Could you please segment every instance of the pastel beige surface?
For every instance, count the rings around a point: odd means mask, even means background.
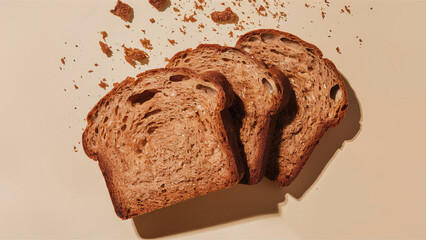
[[[348,83],[349,105],[347,115],[339,127],[329,130],[294,183],[287,188],[278,188],[265,179],[255,187],[241,185],[128,221],[123,221],[116,217],[103,177],[96,163],[86,157],[79,143],[86,114],[106,91],[98,86],[100,79],[106,77],[109,85],[145,70],[165,66],[163,59],[183,49],[194,47],[207,36],[207,43],[235,44],[238,36],[229,37],[228,33],[233,26],[215,26],[219,34],[209,30],[198,33],[196,24],[185,23],[188,33],[171,35],[178,44],[172,46],[167,42],[172,28],[178,29],[183,23],[174,21],[172,7],[160,12],[150,9],[145,1],[128,1],[135,9],[135,17],[130,29],[124,28],[125,23],[109,14],[115,1],[4,1],[0,3],[0,43],[0,147],[1,151],[0,172],[0,238],[118,238],[131,239],[161,237],[177,239],[250,239],[289,238],[293,239],[330,238],[352,239],[357,238],[426,238],[426,184],[424,147],[426,94],[426,82],[422,71],[426,52],[423,42],[426,36],[426,29],[419,27],[426,19],[423,13],[426,1],[331,1],[323,20],[319,9],[307,8],[299,1],[293,1],[285,5],[289,20],[280,22],[280,30],[292,33],[320,48],[324,55],[333,61]],[[116,49],[123,43],[134,48],[142,36],[140,29],[145,29],[154,47],[148,64],[134,69],[123,60],[122,51],[114,53],[111,59],[107,59],[98,48],[99,32],[105,30],[110,34],[106,41]],[[276,28],[276,19],[251,15],[252,20],[263,24],[249,27],[237,34],[260,28]],[[205,7],[205,12],[221,9],[220,2]],[[346,5],[350,5],[351,14],[338,13]],[[198,20],[206,24],[209,20],[200,15]],[[246,5],[235,12],[250,11]],[[155,18],[158,24],[150,24],[149,18]],[[59,59],[65,56],[66,65],[62,65]],[[162,21],[168,30],[160,31]],[[357,35],[364,41],[360,46]],[[336,47],[340,48],[342,54],[336,53]],[[309,1],[311,5],[324,3]]]

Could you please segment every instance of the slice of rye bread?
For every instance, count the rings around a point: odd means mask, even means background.
[[[281,70],[290,80],[293,92],[290,102],[284,110],[280,113],[273,140],[271,155],[271,159],[267,167],[265,175],[279,186],[288,186],[298,174],[323,135],[328,128],[337,126],[342,120],[347,110],[348,102],[347,91],[341,76],[332,62],[328,59],[323,57],[322,52],[315,46],[302,40],[294,35],[276,30],[268,29],[260,29],[248,33],[240,37],[235,47],[243,49],[262,61],[268,66],[274,66]]]
[[[228,109],[232,105],[233,95],[224,76],[217,72],[207,72],[200,75],[188,69],[178,68],[174,69],[157,69],[138,74],[137,79],[128,78],[119,84],[97,103],[87,116],[88,125],[83,134],[83,147],[88,156],[98,162],[104,177],[117,215],[123,220],[164,207],[217,190],[227,188],[238,183],[242,175],[242,165],[236,164],[233,152],[238,153],[235,134],[231,127],[231,120]]]
[[[233,119],[233,123],[239,134],[239,140],[241,148],[241,154],[246,165],[246,171],[245,176],[241,183],[254,184],[258,183],[263,177],[266,166],[266,161],[271,139],[276,117],[275,116],[288,101],[291,90],[288,80],[280,71],[273,69],[269,70],[260,62],[242,50],[230,47],[224,47],[219,45],[203,44],[194,49],[188,49],[174,55],[166,67],[187,67],[199,72],[210,70],[218,71],[225,75],[236,95],[234,103],[230,110]]]

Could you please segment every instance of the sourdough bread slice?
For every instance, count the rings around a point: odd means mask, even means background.
[[[247,165],[245,176],[242,183],[255,184],[259,182],[263,176],[266,163],[264,160],[267,156],[269,143],[272,135],[270,131],[274,126],[276,113],[285,105],[288,99],[290,88],[288,81],[284,75],[278,70],[268,70],[262,63],[255,59],[249,54],[239,49],[207,44],[203,44],[194,49],[189,49],[178,53],[172,57],[167,67],[187,67],[199,72],[210,70],[218,71],[225,75],[237,96],[231,109],[231,115],[233,119],[233,123],[239,133],[242,155]]]
[[[232,104],[233,94],[226,85],[228,81],[218,72],[208,72],[200,75],[188,69],[178,68],[174,69],[157,69],[138,74],[137,79],[129,78],[119,84],[97,103],[87,116],[88,125],[83,134],[83,147],[88,156],[98,162],[105,179],[117,215],[123,220],[164,207],[217,190],[227,188],[239,182],[240,173],[229,141],[233,141],[231,135],[228,108]]]
[[[288,186],[298,174],[323,135],[328,128],[336,126],[341,122],[347,110],[348,102],[347,91],[341,76],[332,62],[328,59],[323,57],[322,52],[315,46],[291,34],[271,29],[261,29],[242,35],[235,46],[250,53],[270,67],[278,67],[289,79],[294,93],[288,105],[279,115],[278,121],[274,136],[270,161],[265,174],[270,179],[280,186]]]

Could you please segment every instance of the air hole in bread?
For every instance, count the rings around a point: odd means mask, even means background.
[[[182,57],[182,59],[186,58],[187,57],[187,53],[185,53]]]
[[[311,48],[306,48],[307,51],[313,54],[315,54],[314,50],[310,49]]]
[[[169,77],[169,80],[173,82],[178,82],[186,80],[189,80],[189,77],[184,75],[173,75]]]
[[[105,107],[109,106],[109,102],[108,100],[105,104]]]
[[[258,40],[258,38],[254,36],[252,37],[251,37],[247,40],[250,42],[254,42]]]
[[[341,107],[341,111],[344,111],[347,107],[349,105],[346,104]]]
[[[275,34],[267,33],[263,33],[260,35],[263,42],[265,43],[269,43],[273,41],[276,37],[276,35]]]
[[[125,116],[122,120],[123,124],[124,123],[127,121],[128,117],[129,116]]]
[[[196,85],[196,89],[201,90],[208,94],[216,94],[215,90],[212,88],[204,85],[198,84]]]
[[[279,52],[275,49],[270,49],[270,51],[274,53],[279,54]]]
[[[144,139],[142,139],[140,145],[143,147],[145,147],[147,143],[147,141],[144,137]]]
[[[98,116],[98,111],[96,111],[94,115],[95,118],[99,117]]]
[[[222,60],[226,62],[230,61],[230,59],[228,58],[222,58]]]
[[[313,71],[313,67],[309,66],[308,69],[308,71]]]
[[[297,42],[296,42],[284,37],[283,37],[279,39],[281,40],[280,41],[287,44],[288,43],[293,43],[297,44]]]
[[[122,132],[126,130],[127,126],[125,123],[121,128],[121,130]]]
[[[108,121],[108,117],[105,117],[103,123],[106,123]]]
[[[164,188],[165,186],[165,184],[164,183],[159,187]]]
[[[99,132],[99,130],[97,126],[95,129],[95,133],[98,134]]]
[[[118,112],[119,106],[116,106],[114,111],[115,115],[118,115]]]
[[[133,106],[137,105],[141,105],[146,102],[153,98],[159,91],[155,90],[146,90],[141,93],[137,94],[136,94],[128,98],[128,100],[131,104]]]
[[[143,153],[142,152],[142,150],[138,148],[137,150],[136,148],[136,153],[139,154]]]
[[[330,91],[330,96],[333,100],[337,100],[341,97],[342,93],[338,84],[337,84],[333,86]]]
[[[187,63],[191,61],[191,60],[192,59],[188,58],[183,61],[186,63]]]
[[[242,49],[248,53],[250,53],[250,48],[246,46],[242,48]]]
[[[247,62],[243,60],[242,63],[243,64],[247,64]]]
[[[147,132],[149,133],[147,134],[151,134],[159,127],[154,126],[152,127],[150,127]]]
[[[262,83],[266,89],[268,89],[271,94],[272,94],[274,90],[273,87],[269,81],[265,78],[263,78],[262,81]]]
[[[143,118],[147,118],[151,116],[161,112],[163,110],[159,109],[157,109],[152,111],[151,111],[146,114]]]

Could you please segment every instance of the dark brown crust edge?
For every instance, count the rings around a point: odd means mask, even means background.
[[[267,163],[268,159],[264,156],[269,156],[267,144],[272,142],[273,135],[271,130],[267,130],[271,125],[271,121],[276,122],[277,115],[281,110],[282,108],[286,106],[290,98],[291,86],[286,76],[282,72],[277,69],[269,69],[270,76],[274,81],[276,85],[280,88],[281,99],[274,104],[274,108],[270,110],[269,116],[265,116],[265,120],[263,123],[264,128],[259,133],[261,139],[256,152],[254,155],[256,160],[256,170],[254,174],[250,174],[247,164],[246,159],[240,159],[245,162],[244,167],[245,174],[243,179],[239,183],[253,185],[261,181],[266,170]],[[248,56],[252,59],[259,65],[268,68],[265,64],[257,59],[252,55],[243,50],[238,48],[222,46],[217,44],[201,44],[194,49],[190,48],[179,52],[174,55],[166,66],[166,68],[174,67],[172,65],[177,59],[182,58],[186,54],[191,51],[199,50],[201,48],[212,48],[222,52],[230,50],[237,51]]]
[[[82,135],[82,143],[84,151],[88,157],[98,162],[98,164],[103,175],[117,216],[124,220],[131,218],[135,216],[155,210],[154,209],[131,215],[128,214],[127,210],[122,205],[120,191],[117,191],[118,187],[114,185],[111,177],[112,173],[107,164],[103,161],[101,159],[96,152],[91,151],[87,144],[87,137],[88,131],[93,123],[92,118],[101,106],[102,106],[124,87],[130,84],[135,84],[143,79],[144,76],[163,70],[165,70],[160,68],[161,69],[152,69],[138,75],[136,80],[129,77],[117,85],[98,102],[87,115],[87,125],[85,130]],[[227,82],[225,78],[222,74],[215,72],[207,72],[202,74],[198,74],[191,70],[186,68],[175,68],[174,71],[182,71],[190,75],[198,75],[204,80],[216,85],[219,90],[219,98],[222,99],[221,103],[217,109],[218,111],[217,116],[222,121],[221,113],[228,108],[232,104],[233,92],[228,90],[226,91],[223,89]],[[241,166],[235,158],[233,153],[236,149],[233,149],[229,139],[229,132],[227,132],[226,124],[222,123],[222,127],[223,131],[221,135],[226,137],[225,143],[230,147],[224,149],[231,158],[234,161],[230,163],[232,168],[236,170],[235,177],[227,182],[230,183],[222,188],[222,189],[231,187],[239,181],[242,175],[240,174]],[[169,70],[173,71],[173,69],[166,69]]]
[[[332,121],[327,121],[322,124],[322,129],[318,130],[319,134],[314,138],[312,140],[310,145],[313,146],[306,151],[301,159],[293,170],[291,174],[290,178],[274,178],[266,176],[271,180],[278,186],[286,186],[290,185],[292,181],[296,178],[309,158],[316,146],[326,131],[331,127],[335,127],[340,124],[344,117],[347,111],[348,103],[348,99],[347,90],[342,77],[338,71],[335,65],[332,61],[327,58],[323,58],[323,54],[319,48],[312,44],[307,42],[292,34],[273,29],[259,29],[247,33],[241,36],[238,40],[235,46],[238,48],[253,35],[259,35],[263,33],[270,33],[282,36],[290,40],[297,42],[311,52],[319,57],[339,78],[338,82],[339,86],[343,94],[343,106]]]

